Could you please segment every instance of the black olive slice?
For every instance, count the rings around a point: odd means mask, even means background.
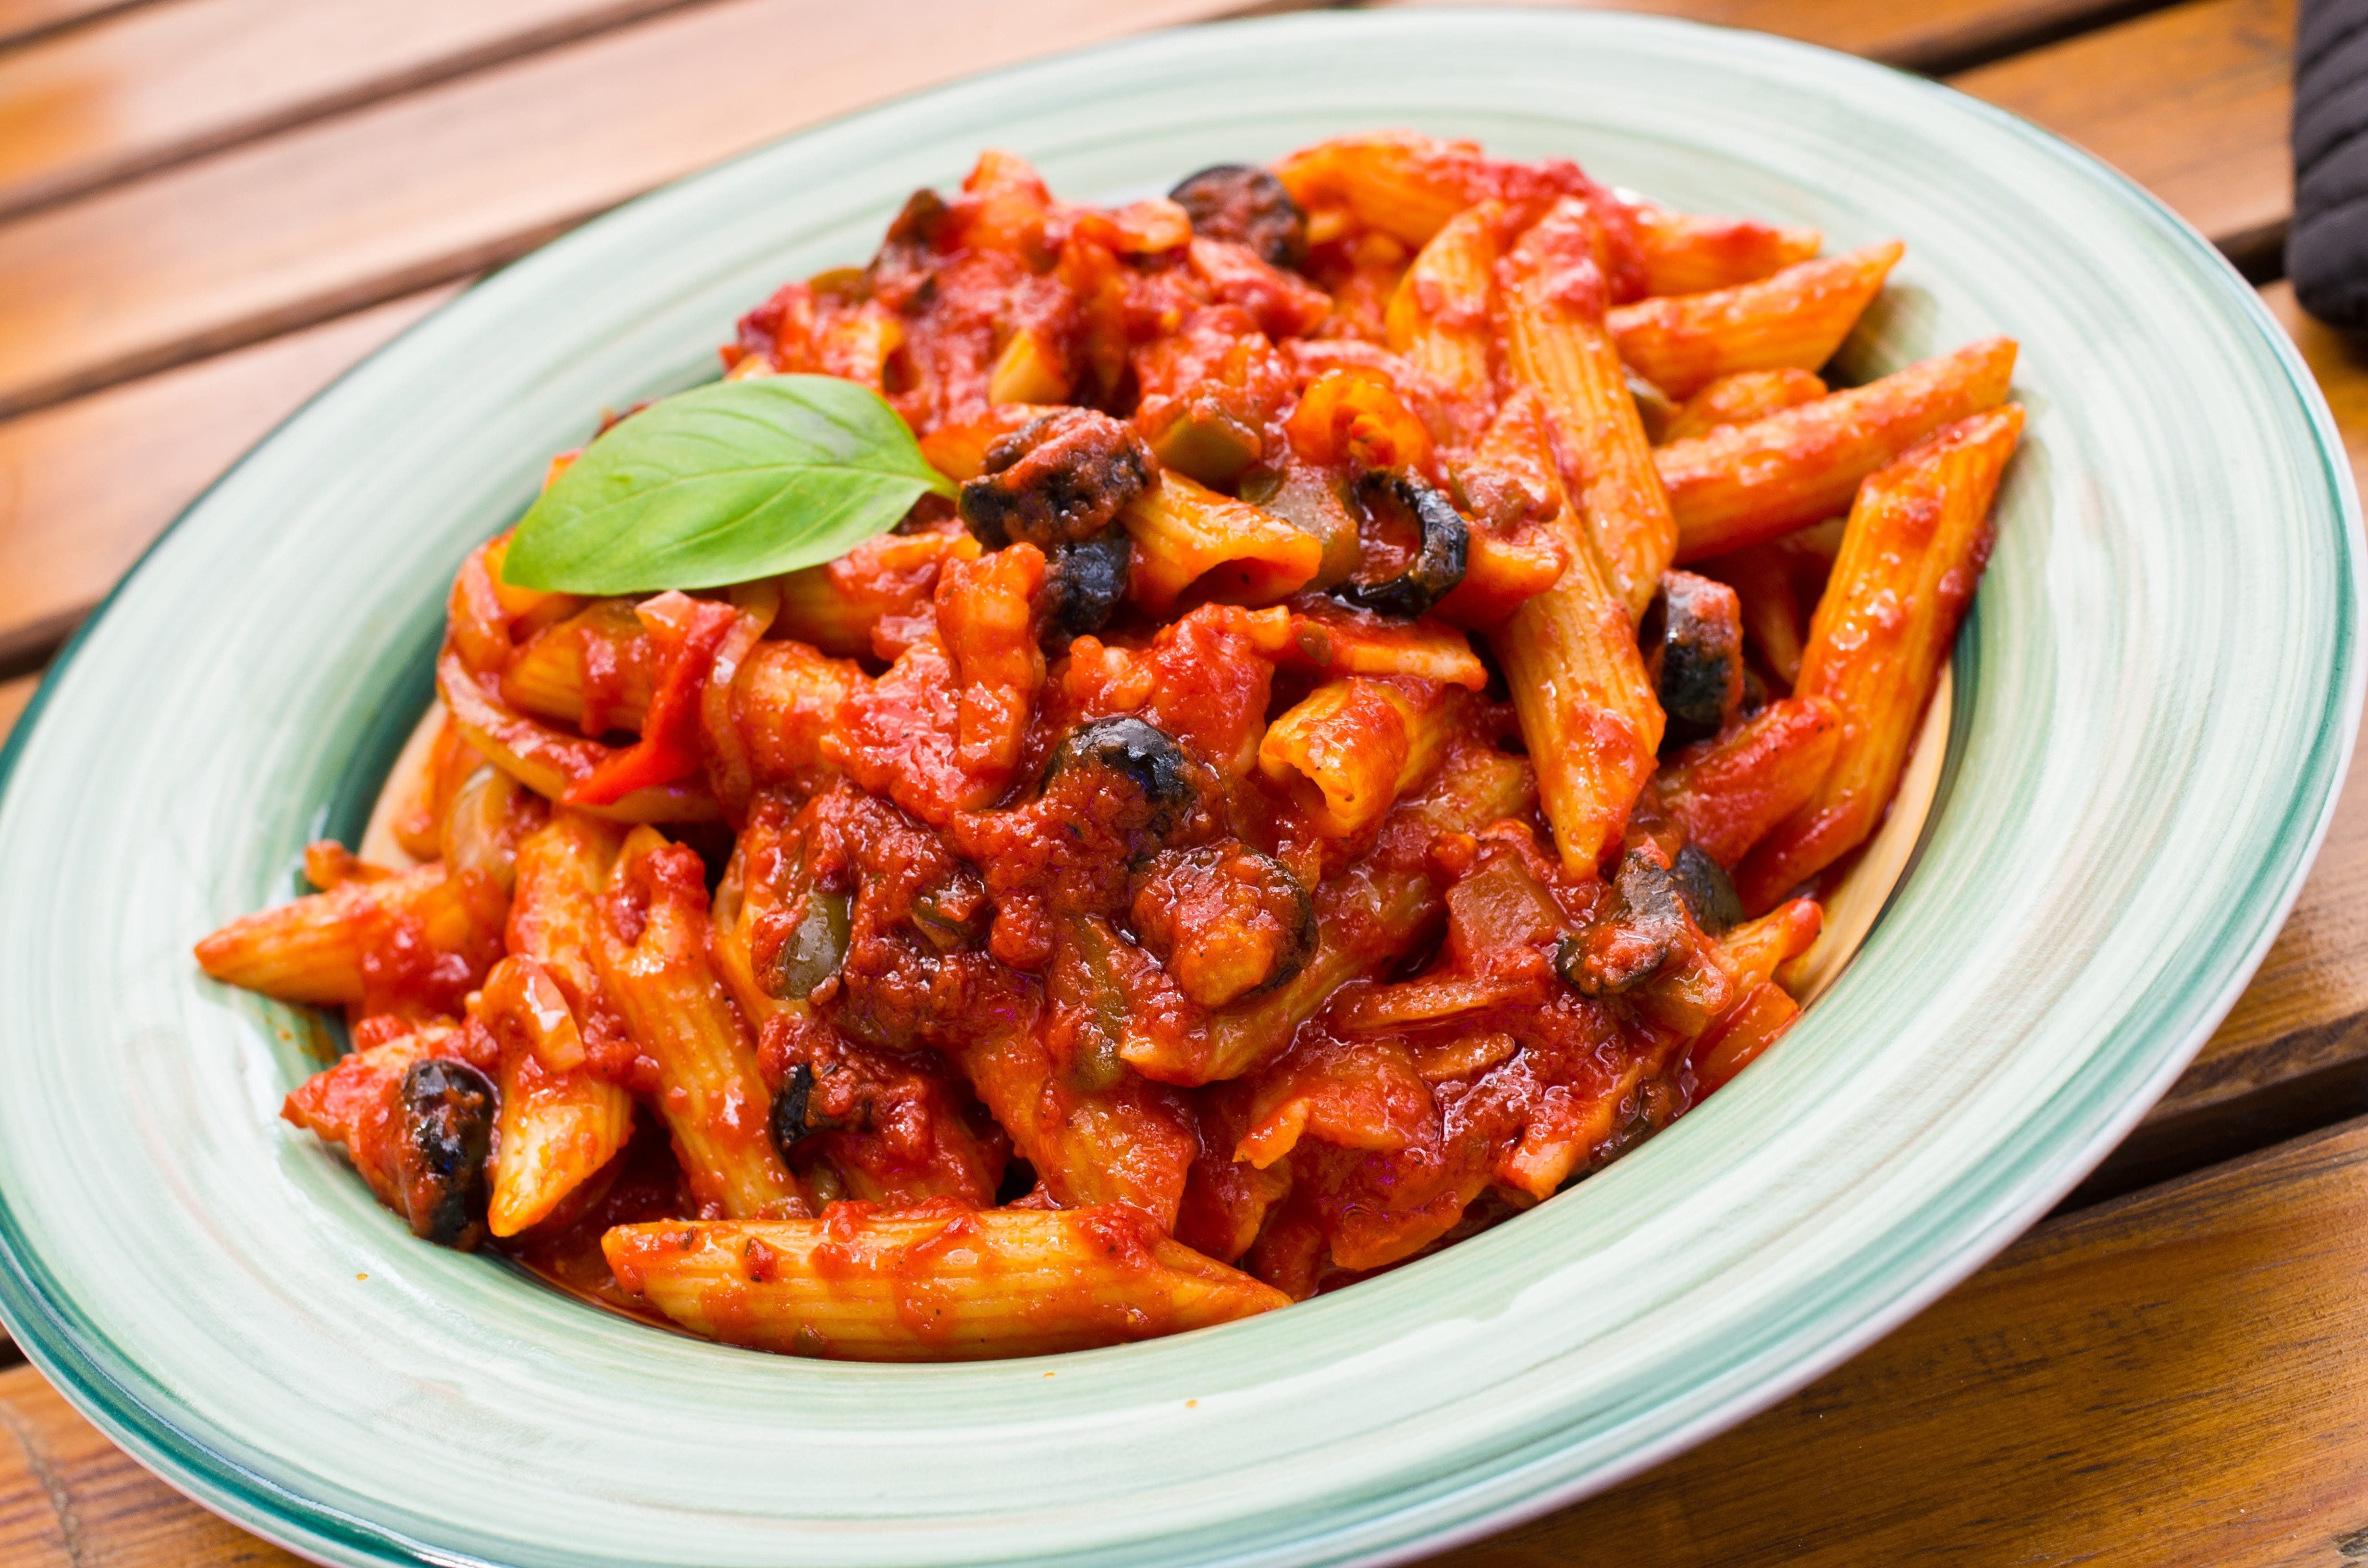
[[[1202,169],[1180,181],[1168,195],[1187,210],[1197,234],[1243,244],[1273,266],[1296,267],[1305,260],[1308,245],[1305,217],[1281,180],[1266,169],[1229,165]]]
[[[1156,726],[1132,715],[1099,719],[1076,727],[1058,744],[1047,766],[1043,782],[1048,790],[1057,779],[1083,775],[1105,780],[1112,792],[1129,792],[1140,797],[1150,813],[1144,829],[1155,837],[1163,836],[1188,818],[1199,804],[1198,768],[1178,742]]]
[[[1112,527],[1088,539],[1057,546],[1049,553],[1041,603],[1044,612],[1039,638],[1047,653],[1061,653],[1078,636],[1100,631],[1108,623],[1128,586],[1133,553],[1132,538],[1123,528]]]
[[[1463,580],[1469,551],[1469,524],[1440,492],[1412,472],[1374,471],[1360,478],[1358,487],[1359,500],[1368,506],[1383,496],[1402,506],[1420,528],[1421,544],[1415,558],[1399,575],[1374,585],[1349,581],[1332,589],[1334,597],[1354,607],[1409,620],[1427,613]]]
[[[403,1128],[397,1153],[397,1171],[407,1220],[415,1235],[459,1250],[472,1250],[484,1237],[489,1193],[485,1167],[492,1142],[497,1097],[494,1085],[476,1068],[457,1060],[432,1058],[412,1063],[400,1083],[399,1096]]]
[[[1696,925],[1708,934],[1718,935],[1742,921],[1745,913],[1738,894],[1725,869],[1691,841],[1680,851],[1671,870],[1676,888],[1692,915]]]
[[[1738,712],[1743,697],[1745,674],[1738,595],[1732,586],[1688,572],[1672,570],[1662,574],[1660,592],[1645,617],[1641,629],[1648,674],[1654,677],[1666,719],[1663,751],[1716,735]]]

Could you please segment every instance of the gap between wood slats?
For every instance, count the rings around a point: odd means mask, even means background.
[[[0,423],[0,676],[41,664],[173,517],[233,462],[298,406],[376,347],[458,291],[454,284]]]
[[[1637,12],[1772,33],[1934,75],[1962,71],[2161,8],[2169,0],[1509,0],[1513,4],[1542,8],[1580,8]],[[1363,0],[1372,9],[1406,6],[1502,5],[1508,0]]]
[[[700,0],[407,0],[398,6],[369,0],[178,0],[115,16],[0,56],[0,218],[6,218],[281,131],[691,5]]]

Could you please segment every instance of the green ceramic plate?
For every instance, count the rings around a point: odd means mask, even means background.
[[[2196,235],[2120,177],[2028,126],[1917,79],[1765,39],[1628,17],[1469,12],[1304,17],[1155,36],[928,94],[793,139],[631,205],[478,287],[326,392],[211,491],[146,559],[52,676],[6,752],[0,846],[0,1317],[76,1405],[142,1460],[235,1521],[324,1561],[609,1564],[1325,1563],[1411,1557],[1603,1486],[1772,1400],[1908,1315],[2043,1212],[2164,1088],[2241,988],[2297,890],[2348,759],[2360,698],[2358,513],[2339,444],[2307,373],[2252,294]],[[1918,862],[1860,959],[1778,1053],[1630,1160],[1499,1230],[1374,1282],[1257,1321],[1139,1347],[982,1367],[882,1368],[767,1359],[603,1317],[496,1262],[415,1244],[330,1153],[275,1119],[313,1026],[296,1013],[200,981],[188,947],[223,918],[290,895],[307,838],[351,832],[426,692],[448,575],[464,550],[511,517],[598,411],[703,377],[734,317],[786,278],[864,258],[905,192],[955,180],[985,144],[1027,154],[1064,194],[1121,198],[1212,162],[1263,159],[1329,133],[1393,124],[1476,137],[1508,154],[1561,153],[1675,204],[1820,224],[1836,248],[1898,233],[1910,244],[1887,301],[1849,352],[1869,372],[1999,330],[2020,337],[2030,432],[2001,503],[2000,542],[1962,644],[1949,775]]]

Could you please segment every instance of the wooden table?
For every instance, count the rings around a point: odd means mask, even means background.
[[[1139,29],[1238,13],[1242,0],[895,0],[894,9],[791,0],[0,0],[0,730],[16,718],[51,652],[154,534],[214,474],[308,394],[481,273],[640,190],[823,118],[916,86]],[[2328,1564],[2368,1561],[2368,782],[2354,780],[2300,903],[2256,981],[2191,1071],[2065,1209],[1909,1325],[1786,1403],[1622,1488],[1443,1560],[1461,1568],[1951,1562]],[[2300,344],[2332,403],[2358,472],[2368,472],[2368,368],[2346,343],[2300,315],[2277,277],[2291,182],[2285,139],[2294,0],[1629,0],[1634,8],[1777,31],[1930,73],[2060,131],[2148,184],[2237,261]],[[0,1563],[22,1567],[292,1562],[181,1499],[111,1448],[23,1365],[0,1372]],[[762,84],[740,91],[731,62],[767,61]]]

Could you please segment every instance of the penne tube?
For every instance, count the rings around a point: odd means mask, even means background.
[[[704,869],[696,853],[643,827],[627,837],[620,852],[609,895],[596,928],[595,956],[607,995],[636,1044],[656,1063],[659,1080],[656,1106],[672,1132],[695,1199],[716,1203],[733,1217],[751,1217],[801,1197],[772,1143],[768,1127],[769,1098],[748,1032],[707,958],[709,924]]]
[[[1622,360],[1669,397],[1685,398],[1728,374],[1789,369],[1814,371],[1829,360],[1879,290],[1905,247],[1896,240],[1837,256],[1804,262],[1754,282],[1688,295],[1651,299],[1612,309],[1606,319]]]
[[[1735,926],[1719,938],[1720,959],[1734,983],[1736,995],[1740,999],[1759,985],[1772,980],[1781,965],[1810,949],[1824,926],[1821,907],[1810,899],[1795,899],[1781,904],[1760,918]]]
[[[1491,640],[1502,666],[1558,850],[1567,868],[1591,875],[1607,850],[1618,844],[1638,793],[1653,772],[1666,722],[1639,651],[1627,601],[1616,592],[1589,537],[1573,524],[1567,505],[1555,521],[1569,564],[1554,587],[1525,601]],[[1512,447],[1541,444],[1536,420],[1511,405],[1490,439]]]
[[[1602,317],[1603,295],[1576,298],[1572,278],[1592,264],[1594,221],[1582,203],[1565,199],[1517,244],[1501,269],[1504,348],[1512,381],[1534,392],[1547,424],[1571,499],[1633,620],[1645,613],[1678,544],[1678,527],[1615,346]]]
[[[899,648],[882,649],[874,641],[883,617],[911,617],[929,606],[939,571],[948,562],[977,559],[982,551],[978,540],[964,530],[909,535],[887,534],[867,540],[832,562],[788,574],[780,579],[780,603],[771,630],[776,637],[797,641],[833,657],[893,656]]]
[[[1131,1040],[1121,1054],[1137,1072],[1164,1083],[1197,1085],[1238,1077],[1264,1064],[1287,1049],[1297,1028],[1326,1006],[1340,985],[1403,958],[1432,933],[1445,903],[1435,878],[1389,852],[1394,833],[1402,826],[1407,837],[1426,845],[1440,835],[1471,833],[1527,810],[1535,800],[1535,781],[1528,765],[1486,747],[1467,745],[1451,750],[1435,779],[1417,796],[1399,802],[1383,824],[1376,850],[1338,878],[1326,880],[1314,892],[1319,934],[1316,950],[1298,974],[1270,992],[1214,1011],[1201,1033],[1169,1049]]]
[[[489,975],[473,1010],[502,1043],[500,1107],[488,1224],[495,1236],[510,1236],[542,1220],[621,1149],[632,1131],[631,1095],[586,1067],[586,1036],[611,1010],[598,969],[599,906],[625,833],[617,825],[564,806],[519,845],[507,940],[511,954]]]
[[[1865,839],[1891,798],[1931,687],[1988,555],[1991,504],[2023,424],[2021,407],[2009,404],[1952,426],[1867,480],[1853,507],[1831,579],[1811,623],[1797,693],[1831,701],[1839,714],[1840,736],[1832,763],[1811,799],[1771,831],[1737,868],[1735,882],[1748,910],[1764,909]]]
[[[370,960],[382,946],[408,932],[428,958],[446,954],[461,960],[471,986],[500,958],[500,934],[507,908],[507,898],[488,878],[450,876],[443,865],[435,863],[378,881],[351,880],[329,890],[233,921],[196,945],[196,957],[207,973],[218,980],[291,1003],[359,1006],[371,998],[373,973]]]
[[[544,798],[557,801],[617,753],[614,749],[560,731],[519,713],[498,699],[451,650],[447,649],[438,665],[438,689],[461,736],[492,764]],[[685,783],[636,789],[604,805],[584,808],[616,821],[684,823],[716,820],[721,811],[703,784]]]
[[[1286,656],[1314,671],[1331,676],[1406,676],[1479,690],[1487,685],[1487,673],[1463,631],[1428,620],[1403,621],[1329,602],[1305,600],[1289,615]]]
[[[1818,375],[1804,369],[1736,371],[1719,377],[1688,397],[1656,441],[1657,446],[1702,437],[1727,426],[1748,424],[1827,395],[1828,386]]]
[[[1391,298],[1384,316],[1389,347],[1409,364],[1470,402],[1485,403],[1492,398],[1495,335],[1491,326],[1495,269],[1511,212],[1502,201],[1483,201],[1463,210],[1449,222],[1417,253]]]
[[[655,671],[647,633],[629,599],[610,598],[595,601],[568,619],[540,633],[519,650],[499,679],[502,700],[525,713],[574,727],[591,737],[619,729],[638,733],[655,690]]]
[[[1338,138],[1291,155],[1276,165],[1273,171],[1311,221],[1311,238],[1318,238],[1319,213],[1343,210],[1360,226],[1378,230],[1408,247],[1423,246],[1472,202],[1463,180],[1456,177],[1449,159],[1477,163],[1478,150],[1468,143],[1439,142],[1426,137],[1402,133]]]
[[[1677,561],[1685,563],[1758,544],[1845,511],[1862,479],[1941,427],[2001,403],[2007,396],[2016,356],[2014,340],[1999,336],[1918,363],[1878,381],[1742,426],[1659,448],[1654,457],[1679,526]]]
[[[801,783],[825,762],[825,741],[848,699],[871,685],[860,667],[851,661],[827,658],[801,642],[770,639],[757,643],[743,661],[734,685],[733,710],[756,784]]]
[[[1258,747],[1258,768],[1266,779],[1291,794],[1321,836],[1338,838],[1353,835],[1380,819],[1400,797],[1437,767],[1454,725],[1456,710],[1439,687],[1353,676],[1325,684],[1268,726]]]
[[[1724,735],[1686,749],[1655,777],[1653,788],[1659,809],[1682,828],[1688,839],[1723,867],[1733,867],[1770,830],[1813,798],[1830,767],[1843,735],[1842,717],[1833,703],[1814,695],[1780,699]]]
[[[1632,207],[1632,220],[1645,273],[1645,293],[1649,296],[1683,295],[1749,283],[1816,256],[1822,238],[1815,228],[1770,225],[1749,220],[1678,212],[1639,202]]]
[[[612,1228],[602,1247],[620,1284],[692,1333],[728,1343],[783,1353],[864,1360],[942,1360],[1051,1354],[1129,1342],[1237,1321],[1289,1303],[1280,1291],[1184,1246],[1121,1207],[973,1210],[939,1201],[902,1212],[877,1212],[868,1205],[837,1204],[820,1220],[735,1223],[666,1221]]]
[[[584,1069],[554,1072],[520,1040],[505,1040],[499,1076],[500,1097],[487,1225],[495,1237],[510,1237],[542,1220],[625,1147],[632,1131],[633,1108],[631,1096],[621,1087]]]
[[[1765,982],[1745,994],[1697,1041],[1692,1059],[1698,1096],[1706,1096],[1723,1086],[1774,1044],[1798,1017],[1801,1009],[1780,986]]]
[[[1133,541],[1131,596],[1150,613],[1163,617],[1172,613],[1188,589],[1216,602],[1254,606],[1277,602],[1308,584],[1322,563],[1323,543],[1285,520],[1247,503],[1216,493],[1180,474],[1169,472],[1159,484],[1129,503],[1119,517]]]

